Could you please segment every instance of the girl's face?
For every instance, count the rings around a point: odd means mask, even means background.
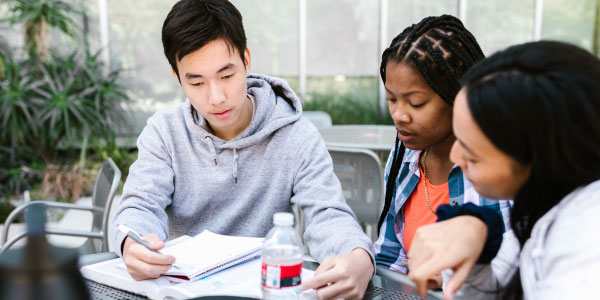
[[[418,70],[404,63],[389,61],[386,67],[386,81],[385,86],[389,110],[398,132],[398,137],[408,149],[421,150],[453,138],[452,131],[452,107],[445,102],[439,95],[432,90]]]
[[[467,103],[465,87],[459,91],[454,103],[454,109],[453,127],[456,138],[450,154],[450,159],[456,164],[460,166],[463,172],[481,196],[492,199],[513,199],[529,177],[531,172],[531,166],[519,163],[515,159],[498,149],[487,137],[473,119]]]

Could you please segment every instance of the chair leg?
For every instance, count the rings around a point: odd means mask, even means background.
[[[27,232],[21,232],[6,242],[0,249],[0,255],[1,255],[14,244],[21,239],[26,236],[27,236]]]

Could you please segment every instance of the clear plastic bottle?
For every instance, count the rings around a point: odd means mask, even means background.
[[[282,300],[293,299],[298,299],[301,287],[301,276],[303,260],[303,248],[301,239],[293,226],[294,218],[291,213],[275,213],[273,217],[273,222],[275,226],[268,232],[263,245],[262,254],[262,285],[263,299],[278,299]]]

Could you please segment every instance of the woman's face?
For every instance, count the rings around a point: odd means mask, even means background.
[[[531,174],[531,167],[520,163],[497,148],[486,136],[474,120],[469,109],[466,98],[467,94],[464,87],[459,92],[455,100],[454,107],[453,129],[456,138],[450,154],[450,159],[456,164],[460,166],[463,172],[481,196],[492,199],[513,199]]]
[[[445,102],[439,95],[432,90],[418,70],[404,63],[389,61],[386,67],[386,81],[385,86],[389,110],[398,132],[398,137],[408,149],[420,150],[443,142],[453,138],[452,133],[452,107]]]

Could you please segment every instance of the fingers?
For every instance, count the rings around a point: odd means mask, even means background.
[[[320,300],[336,299],[340,299],[340,298],[348,300],[355,299],[362,299],[364,292],[361,284],[354,283],[353,279],[346,277],[347,273],[332,269],[332,270],[321,274],[318,278],[314,277],[316,284],[320,287],[316,289]]]
[[[333,300],[338,299],[351,300],[358,299],[356,300],[362,299],[362,295],[360,295],[360,292],[356,286],[357,285],[351,286],[341,282],[338,282],[322,288],[317,291],[320,300]]]
[[[319,274],[315,273],[313,277],[302,284],[302,289],[304,290],[312,288],[313,289],[318,290],[323,287],[325,287],[339,278],[339,273],[335,270],[326,270],[328,271],[323,271]]]
[[[452,299],[454,294],[457,292],[466,280],[473,266],[467,263],[455,268],[454,273],[447,282],[445,291],[444,292],[444,296],[449,299]]]
[[[315,271],[314,276],[310,279],[302,283],[302,290],[313,289],[317,290],[319,288],[325,286],[330,282],[323,279],[322,274],[326,272],[332,268],[335,264],[334,260],[330,256],[323,261]]]
[[[332,258],[334,257],[329,257],[323,260],[323,261],[316,270],[314,275],[317,276],[329,270],[335,266],[335,260]]]
[[[133,256],[137,259],[147,263],[152,264],[170,265],[175,262],[175,258],[169,255],[165,255],[157,252],[151,251],[142,245],[137,243],[130,246],[129,252],[129,256]]]
[[[312,288],[316,290],[319,298],[325,300],[342,298],[348,300],[360,300],[363,296],[373,272],[373,266],[370,255],[363,249],[358,248],[349,253],[340,255],[326,259],[317,271],[314,277],[303,284],[303,289]]]
[[[158,278],[162,274],[166,272],[170,266],[166,265],[161,265],[145,264],[137,263],[139,264],[129,265],[127,269],[130,275],[136,280],[142,280]]]
[[[416,285],[417,291],[422,298],[426,298],[428,287],[429,289],[432,284],[431,280],[436,281],[435,280],[442,270],[448,268],[444,259],[434,255],[429,259],[424,261],[417,264],[416,265],[412,258],[409,263],[409,271],[408,276],[411,281]]]
[[[441,273],[438,273],[438,274],[428,279],[427,284],[427,288],[428,290],[442,288],[443,283],[443,279]]]
[[[149,234],[142,236],[142,240],[143,239],[149,243],[151,247],[155,250],[159,250],[163,248],[165,244],[163,241],[154,234],[150,233],[152,234]]]
[[[127,238],[124,244],[123,255],[123,259],[131,276],[137,280],[142,280],[152,278],[156,278],[168,270],[175,260],[173,256],[164,255],[150,250],[140,244],[129,238]],[[160,249],[164,247],[164,243],[154,235],[145,235],[143,238],[155,249]]]

